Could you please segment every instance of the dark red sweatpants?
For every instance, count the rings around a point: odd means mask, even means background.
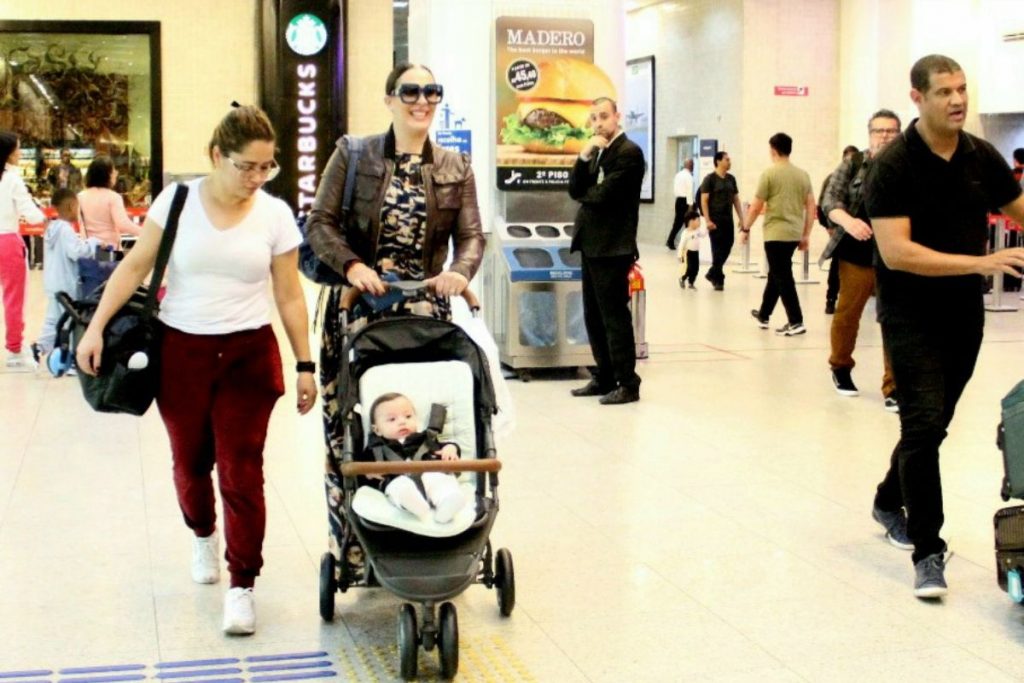
[[[185,523],[199,536],[209,536],[216,528],[216,507],[211,474],[215,464],[224,512],[226,556],[232,587],[251,587],[262,566],[262,549],[266,520],[263,486],[263,451],[270,415],[277,400],[284,392],[282,366],[277,341],[269,325],[258,329],[222,335],[191,335],[165,326],[162,346],[161,375],[157,404],[168,432],[172,449],[174,482]]]

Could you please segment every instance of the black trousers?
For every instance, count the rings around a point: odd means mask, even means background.
[[[765,241],[765,250],[768,267],[767,279],[759,312],[762,320],[769,319],[779,299],[781,298],[790,324],[802,323],[802,313],[795,285],[792,269],[792,257],[798,246],[799,242],[779,241]]]
[[[826,302],[831,302],[834,304],[837,300],[840,286],[839,267],[839,259],[833,255],[830,262],[830,266],[828,275],[826,297]]]
[[[636,359],[636,349],[629,303],[628,274],[634,262],[633,255],[606,257],[582,257],[582,289],[585,326],[597,368],[595,380],[609,391],[620,385],[629,388],[638,388],[641,380],[635,371]]]
[[[700,257],[699,251],[693,250],[687,250],[685,255],[686,261],[686,270],[683,277],[693,286],[699,271]]]
[[[723,217],[712,217],[712,221],[716,223],[716,229],[708,231],[712,253],[712,264],[707,273],[707,279],[716,284],[724,285],[725,277],[723,269],[725,264],[728,259],[735,240],[735,232],[731,214]]]
[[[689,208],[688,200],[684,197],[675,197],[675,210],[673,224],[669,235],[666,242],[667,247],[674,249],[676,246],[676,239],[680,230],[684,228],[683,221],[684,217]]]
[[[901,437],[891,456],[889,469],[876,491],[875,506],[891,512],[905,506],[908,520],[908,534],[915,546],[912,559],[915,563],[932,554],[944,552],[945,542],[938,536],[944,520],[938,449],[945,437],[957,403],[974,369],[983,334],[983,315],[972,325],[950,320],[949,315],[938,314],[927,320],[887,316],[882,323],[883,340],[889,353],[899,396]]]

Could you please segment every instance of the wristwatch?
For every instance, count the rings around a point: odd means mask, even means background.
[[[307,372],[310,373],[315,373],[316,369],[316,364],[312,361],[297,361],[296,364],[296,372],[299,373]]]

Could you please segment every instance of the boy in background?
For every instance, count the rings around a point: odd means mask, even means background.
[[[64,291],[75,299],[80,297],[78,259],[93,256],[96,248],[103,243],[97,238],[81,238],[73,224],[80,210],[75,192],[68,188],[62,188],[55,191],[51,199],[51,205],[57,209],[58,218],[51,220],[44,234],[44,267],[43,282],[48,304],[45,319],[38,338],[31,348],[37,362],[51,352],[55,344],[56,328],[62,309],[56,298],[57,293]]]

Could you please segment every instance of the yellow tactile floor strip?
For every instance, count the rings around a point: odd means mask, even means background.
[[[469,683],[538,683],[536,679],[500,636],[467,637],[460,634],[460,654],[457,681]],[[383,646],[352,645],[342,647],[336,654],[337,671],[341,680],[376,682],[393,681],[398,679],[398,658],[397,645]],[[419,656],[419,681],[440,680],[437,648],[428,653],[421,649]]]

